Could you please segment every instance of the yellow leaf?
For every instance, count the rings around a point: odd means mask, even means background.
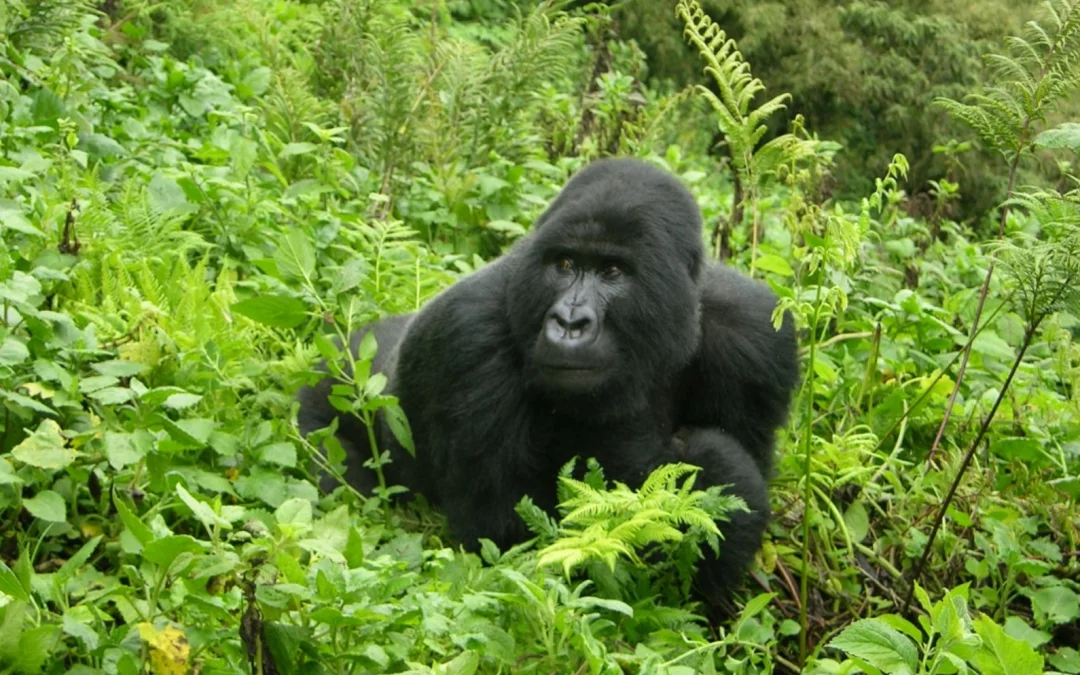
[[[188,672],[188,661],[190,653],[190,645],[182,630],[172,626],[167,626],[159,631],[150,623],[139,623],[138,628],[142,639],[150,648],[150,671],[156,675],[182,675]]]

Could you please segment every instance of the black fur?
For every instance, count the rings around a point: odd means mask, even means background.
[[[704,562],[699,588],[711,600],[719,599],[745,572],[759,546],[769,513],[767,478],[771,472],[775,429],[784,423],[798,374],[796,344],[789,316],[778,332],[770,324],[776,298],[766,286],[704,259],[701,216],[695,200],[673,176],[636,160],[604,160],[590,165],[573,178],[523,239],[509,253],[447,289],[413,316],[389,318],[372,326],[380,348],[373,370],[385,373],[412,426],[417,459],[400,450],[385,427],[379,429],[379,443],[395,449],[387,479],[421,493],[445,512],[455,537],[471,548],[484,536],[504,547],[528,536],[513,507],[525,493],[548,510],[555,506],[556,471],[573,456],[597,457],[609,478],[638,485],[651,469],[664,462],[686,461],[703,467],[697,485],[729,484],[754,510],[721,526],[725,536],[720,559]],[[362,490],[371,488],[374,479],[359,465],[370,456],[362,423],[352,417],[341,419],[338,435],[350,456],[348,480]],[[337,414],[326,402],[329,380],[301,391],[300,429],[305,433],[326,426]],[[354,351],[364,331],[351,338]]]

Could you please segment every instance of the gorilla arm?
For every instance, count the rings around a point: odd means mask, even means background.
[[[786,421],[791,396],[798,379],[797,345],[790,316],[786,316],[779,332],[773,328],[771,317],[777,298],[767,287],[723,266],[711,265],[703,272],[702,319],[702,343],[698,354],[689,368],[679,416],[680,432],[674,446],[677,460],[703,467],[698,486],[726,484],[730,493],[743,497],[750,511],[732,513],[730,521],[718,524],[724,537],[719,558],[708,551],[697,576],[698,589],[712,604],[725,597],[732,586],[740,581],[759,548],[770,511],[767,484],[772,468],[775,429]]]
[[[513,343],[506,314],[506,274],[516,262],[510,254],[450,287],[418,313],[399,351],[394,389],[409,417],[417,450],[414,466],[417,489],[446,512],[453,535],[470,549],[479,537],[490,538],[501,546],[521,540],[527,532],[513,508],[525,493],[536,488],[544,453],[534,451],[530,408],[526,402],[521,371],[521,357]]]
[[[699,352],[688,369],[680,412],[680,425],[716,428],[734,436],[767,478],[772,472],[775,430],[786,422],[792,394],[799,377],[797,345],[791,316],[786,314],[779,331],[774,329],[771,316],[778,299],[764,283],[752,280],[726,266],[709,265],[702,274],[702,338]]]

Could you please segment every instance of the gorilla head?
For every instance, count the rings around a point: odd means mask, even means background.
[[[703,262],[702,221],[695,200],[677,179],[644,163],[622,159],[596,162],[575,176],[536,223],[532,236],[519,244],[513,255],[519,259],[508,284],[508,314],[515,343],[526,351],[521,355],[529,388],[571,413],[587,398],[589,416],[631,415],[643,408],[656,385],[663,385],[694,355],[700,335],[700,294],[698,284]]]

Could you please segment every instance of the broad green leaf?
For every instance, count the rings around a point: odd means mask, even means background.
[[[203,396],[201,395],[186,393],[177,393],[169,396],[162,402],[162,406],[174,410],[182,410],[194,406],[202,400]]]
[[[870,524],[869,518],[865,506],[859,501],[854,501],[843,514],[845,524],[850,532],[853,540],[857,542],[862,540],[869,534]]]
[[[85,564],[96,549],[102,538],[99,534],[88,541],[57,570],[54,579],[61,586],[74,576],[77,571]]]
[[[308,235],[298,228],[293,228],[278,239],[274,258],[279,272],[287,279],[309,279],[313,277],[316,263],[316,253]]]
[[[312,522],[312,507],[310,502],[304,499],[296,498],[291,498],[280,505],[275,511],[275,517],[278,523],[282,525],[303,526],[310,526]]]
[[[35,517],[45,521],[58,523],[66,521],[66,505],[62,497],[57,493],[51,490],[43,490],[33,497],[23,500],[23,506]]]
[[[0,366],[16,366],[26,361],[30,356],[29,350],[23,342],[12,337],[6,337],[0,345]]]
[[[87,651],[92,651],[98,648],[100,637],[90,626],[73,618],[71,610],[64,613],[62,620],[63,632],[79,640],[84,644]]]
[[[0,457],[0,486],[7,485],[20,485],[24,482],[17,474],[14,468],[10,462],[2,457]]]
[[[91,368],[104,376],[110,376],[116,378],[132,377],[146,371],[149,367],[145,364],[128,361],[118,360],[107,361],[91,364]]]
[[[770,254],[759,257],[754,263],[754,268],[772,272],[787,277],[794,277],[794,271],[788,261],[782,257],[774,254]]]
[[[975,631],[983,639],[983,644],[969,659],[979,670],[982,675],[1042,675],[1043,671],[1044,659],[1027,643],[1009,636],[1005,633],[1004,629],[987,616],[983,615],[973,621]]]
[[[144,546],[154,540],[154,535],[151,529],[139,519],[124,497],[118,494],[114,490],[113,497],[113,503],[124,524],[126,529],[131,533],[140,544]]]
[[[145,456],[144,448],[140,448],[131,434],[106,431],[104,435],[104,443],[106,456],[111,467],[118,470],[137,462]]]
[[[996,439],[991,445],[991,451],[1002,458],[1027,462],[1032,462],[1042,460],[1046,458],[1041,442],[1036,438],[1015,437]]]
[[[1080,596],[1068,587],[1062,586],[1050,586],[1036,591],[1031,591],[1027,593],[1037,614],[1045,617],[1058,624],[1065,624],[1080,618]]]
[[[272,464],[288,468],[292,468],[296,467],[297,457],[296,449],[293,443],[284,441],[262,446],[259,450],[261,461]]]
[[[915,673],[918,668],[918,651],[915,644],[901,633],[882,621],[872,618],[857,621],[850,625],[828,644],[832,647],[841,650],[854,657],[863,660],[887,674],[907,675]]]
[[[178,557],[185,553],[196,554],[204,551],[204,547],[199,541],[188,535],[170,535],[146,544],[142,556],[147,560],[158,565],[167,570]]]
[[[279,158],[284,158],[309,153],[317,149],[318,146],[309,142],[293,142],[285,145],[279,153]]]
[[[288,329],[297,327],[307,319],[306,307],[304,303],[295,298],[277,295],[271,296],[261,296],[244,300],[232,305],[232,310],[255,321],[277,328]]]
[[[38,468],[54,470],[61,470],[73,463],[76,457],[75,451],[67,445],[65,440],[61,434],[60,426],[53,420],[47,419],[42,421],[34,432],[12,449],[11,456],[21,462]]]

